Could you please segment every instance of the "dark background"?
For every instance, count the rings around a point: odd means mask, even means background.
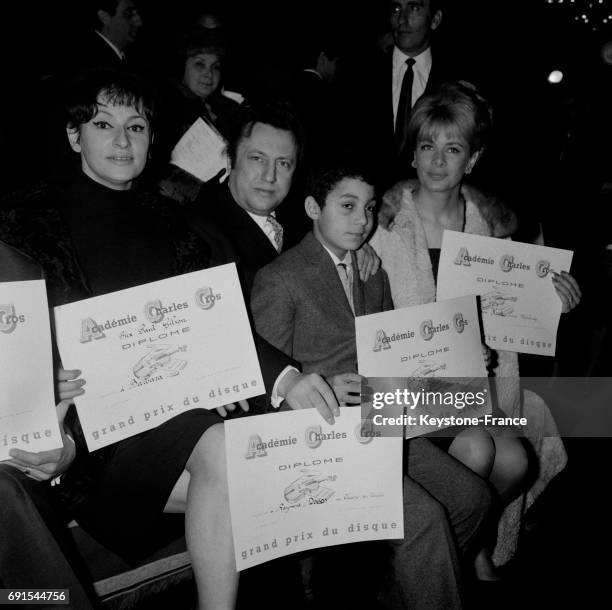
[[[611,177],[612,67],[604,64],[598,52],[603,41],[612,39],[612,20],[600,26],[602,8],[594,0],[598,29],[583,23],[580,15],[587,2],[548,3],[544,0],[451,0],[447,4],[437,41],[477,73],[494,108],[497,131],[492,153],[496,153],[496,168],[484,178],[489,188],[507,200],[531,226],[529,220],[544,220],[547,243],[577,250],[574,270],[586,295],[582,309],[565,326],[566,374],[584,375],[583,360],[575,371],[576,354],[589,357],[590,324],[596,326],[610,313],[602,311],[601,280],[593,264],[595,247],[612,241],[610,210]],[[605,464],[609,461],[609,442],[568,442],[570,465],[540,503],[539,512],[546,516],[547,526],[538,537],[525,541],[518,559],[516,584],[523,591],[523,606],[559,607],[592,597],[604,589],[603,564],[595,559],[595,546],[607,550],[608,518],[604,513]],[[40,79],[78,51],[84,1],[42,2],[13,0],[2,5],[0,44],[2,91],[0,98],[0,193],[34,181],[45,133],[44,123],[48,107],[54,102],[41,94]],[[357,74],[362,69],[363,89],[372,83],[363,56],[387,26],[384,0],[259,0],[227,2],[235,54],[240,60],[235,78],[248,92],[274,83],[281,88],[288,73],[295,68],[302,48],[325,28],[331,28],[346,45],[348,60]],[[181,10],[192,4],[186,0],[139,2],[144,24],[139,54],[153,72],[163,71],[173,30],[180,25]],[[562,70],[565,79],[558,85],[549,84],[546,77],[553,69]],[[587,401],[574,407],[587,410]],[[601,374],[611,375],[608,365]]]
[[[612,66],[606,65],[600,57],[601,42],[612,39],[612,18],[602,22],[612,8],[609,1],[587,0],[560,3],[543,0],[449,0],[444,3],[444,17],[434,43],[461,63],[494,107],[494,130],[489,149],[471,177],[480,186],[500,197],[518,212],[524,241],[532,239],[540,222],[545,221],[547,243],[578,250],[584,245],[612,243],[609,192],[603,200],[601,186],[612,183],[612,118]],[[303,50],[325,33],[331,33],[344,51],[344,73],[356,76],[357,85],[344,92],[344,105],[374,84],[368,57],[375,48],[377,38],[388,29],[387,4],[384,0],[216,1],[225,11],[233,62],[224,75],[228,88],[250,95],[268,90],[282,92],[292,72],[299,67]],[[84,32],[91,31],[84,18],[85,0],[13,2],[2,6],[0,45],[2,92],[0,96],[0,195],[36,181],[45,165],[45,120],[58,95],[41,84],[60,67],[69,67]],[[154,78],[160,79],[167,75],[174,33],[180,28],[189,9],[207,4],[193,0],[139,1],[144,24],[133,54]],[[552,70],[562,70],[564,77],[560,84],[550,84],[547,79]],[[587,277],[590,255],[588,251],[584,265]],[[592,20],[588,25],[582,21],[583,12]]]
[[[612,71],[599,57],[599,48],[603,40],[612,39],[612,19],[606,24],[600,24],[606,3],[589,10],[599,27],[597,31],[577,20],[587,2],[550,4],[544,0],[455,0],[446,2],[443,21],[436,42],[467,65],[471,74],[476,74],[497,113],[496,122],[527,148],[540,147],[555,156],[567,131],[568,103],[593,91],[605,89],[609,96]],[[217,2],[227,11],[234,54],[239,60],[234,78],[248,93],[274,83],[278,88],[299,60],[301,50],[324,30],[331,30],[344,45],[348,64],[359,73],[362,55],[371,49],[376,39],[387,27],[386,2],[379,0],[312,0],[299,2],[284,0],[235,1]],[[3,90],[1,108],[5,116],[1,129],[13,144],[21,145],[25,126],[36,121],[30,110],[45,104],[45,99],[36,99],[38,78],[54,72],[60,64],[69,64],[71,54],[78,53],[78,40],[84,28],[83,9],[85,1],[44,2],[38,1],[20,2],[14,1],[3,6],[0,45]],[[141,0],[140,9],[145,24],[138,45],[139,57],[155,75],[162,73],[166,66],[173,32],[181,23],[182,16],[190,7],[204,5],[190,0],[174,0],[170,2],[149,2]],[[549,85],[547,76],[553,68],[563,70],[564,80],[559,85]],[[363,62],[363,87],[367,89],[371,75]],[[8,163],[12,154],[3,146],[2,160]],[[20,116],[20,109],[28,108],[28,117]],[[545,142],[540,135],[532,133],[534,129],[542,131]],[[26,152],[33,142],[26,142]]]
[[[543,0],[454,0],[445,2],[443,24],[436,33],[436,44],[461,62],[493,106],[495,131],[488,151],[473,177],[481,186],[505,199],[525,220],[520,224],[530,234],[537,222],[546,217],[556,246],[571,247],[575,245],[565,232],[559,210],[572,195],[596,201],[602,183],[612,182],[612,159],[605,138],[612,133],[609,109],[612,105],[612,68],[602,61],[599,50],[603,41],[612,39],[612,19],[602,24],[608,2],[581,0],[560,3]],[[226,74],[228,88],[251,94],[269,90],[282,91],[292,71],[298,67],[303,50],[323,33],[331,31],[344,50],[346,72],[357,76],[358,86],[350,90],[348,101],[373,83],[367,57],[387,27],[387,3],[382,0],[233,1],[216,2],[226,11],[233,62]],[[1,193],[37,179],[41,142],[45,137],[41,123],[47,108],[58,100],[39,84],[62,65],[70,66],[71,56],[78,53],[80,35],[89,28],[83,24],[85,0],[13,2],[2,8],[0,51],[3,92],[0,98],[0,139]],[[189,9],[207,4],[190,0],[155,2],[140,0],[139,7],[145,24],[135,50],[141,63],[156,78],[167,74],[173,37]],[[595,223],[589,218],[589,232],[608,223],[607,211],[597,199],[593,209],[598,216]],[[546,79],[554,69],[563,71],[563,82],[552,86]],[[585,12],[592,21],[586,26],[580,16]]]

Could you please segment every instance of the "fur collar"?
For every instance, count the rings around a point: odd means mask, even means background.
[[[471,201],[476,207],[480,215],[487,225],[491,236],[501,238],[510,237],[517,229],[517,221],[515,213],[497,198],[487,195],[473,186],[463,185],[460,190],[466,201]],[[383,228],[388,229],[395,221],[396,217],[402,206],[405,190],[409,191],[411,195],[418,190],[419,183],[415,180],[407,180],[398,183],[385,193],[378,215],[378,224]]]

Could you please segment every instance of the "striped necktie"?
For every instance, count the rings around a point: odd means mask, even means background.
[[[269,215],[266,220],[266,233],[273,238],[276,248],[277,252],[280,252],[282,250],[283,240],[283,229],[281,225],[273,215]]]
[[[346,296],[352,311],[354,312],[354,307],[352,285],[352,266],[348,265],[342,262],[337,265],[339,274],[344,290]]]

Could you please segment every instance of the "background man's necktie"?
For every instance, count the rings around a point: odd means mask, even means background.
[[[410,114],[412,105],[412,91],[414,75],[413,68],[415,61],[412,57],[406,60],[406,70],[403,78],[397,110],[395,128],[395,137],[396,149],[398,153],[402,150],[405,140],[408,118]]]

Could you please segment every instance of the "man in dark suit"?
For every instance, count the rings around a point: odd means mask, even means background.
[[[436,45],[432,45],[433,36],[442,23],[442,0],[389,0],[389,21],[392,45],[376,57],[366,69],[372,73],[371,86],[367,87],[361,96],[351,96],[356,99],[359,114],[351,117],[351,122],[360,126],[356,131],[360,136],[364,152],[379,171],[381,182],[386,188],[402,178],[411,177],[412,152],[406,140],[406,129],[411,109],[421,96],[434,90],[442,82],[460,77],[454,65],[454,59],[447,53],[441,53]],[[363,84],[357,82],[349,88],[354,93],[363,91]]]
[[[236,262],[243,281],[243,289],[247,298],[256,271],[276,257],[283,246],[283,230],[276,218],[276,211],[289,192],[297,165],[301,162],[302,147],[301,126],[291,108],[283,103],[264,103],[247,109],[235,134],[230,138],[228,149],[231,169],[227,184],[212,187],[206,190],[194,204],[186,209],[186,215],[191,227],[210,245],[212,265],[232,261]]]
[[[288,195],[296,169],[302,159],[302,129],[298,119],[290,106],[283,102],[265,102],[248,109],[238,130],[230,140],[228,148],[231,170],[227,183],[206,190],[194,204],[186,208],[185,215],[190,227],[209,245],[211,266],[235,261],[241,278],[245,301],[249,302],[251,288],[256,272],[277,257],[283,246],[283,229],[276,217],[276,210]],[[279,376],[272,394],[272,406],[278,406],[283,397],[292,408],[318,408],[331,423],[337,411],[337,403],[327,384],[316,374],[299,374],[294,370]],[[379,267],[376,261],[360,254],[359,259],[359,273],[364,278]],[[273,357],[277,362],[278,350],[261,341],[260,360],[263,364]]]
[[[185,216],[192,229],[209,246],[211,266],[235,262],[241,279],[245,299],[248,304],[254,276],[259,269],[277,257],[283,242],[283,230],[274,212],[286,197],[291,187],[293,176],[301,156],[301,129],[296,117],[288,106],[281,102],[253,106],[246,111],[242,124],[228,145],[231,169],[227,184],[204,190],[196,202],[185,209]],[[239,599],[251,600],[265,596],[268,607],[299,607],[305,600],[299,599],[301,588],[300,571],[293,557],[247,570],[241,576]],[[339,412],[337,402],[332,390],[323,378],[315,372],[300,373],[296,368],[285,367],[280,373],[271,393],[271,405],[278,408],[283,399],[292,408],[316,408],[331,423]],[[263,369],[272,361],[279,362],[278,357],[284,358],[287,365],[298,364],[280,351],[262,339],[257,341],[259,357]],[[267,584],[273,581],[277,583],[272,597]]]
[[[393,137],[396,154],[401,158],[405,155],[406,141],[406,128],[410,111],[414,104],[427,89],[431,89],[435,73],[431,45],[432,34],[439,26],[442,20],[442,13],[435,0],[393,0],[390,4],[390,23],[394,44],[391,54],[391,82],[387,81],[386,90],[383,95],[387,101],[388,118],[394,118],[388,124],[393,130]]]
[[[36,453],[13,449],[10,460],[0,464],[0,587],[19,589],[67,589],[71,592],[68,608],[93,608],[83,583],[87,580],[82,562],[62,518],[62,513],[46,482],[59,475],[68,468],[75,456],[74,442],[63,432],[63,417],[66,405],[57,408],[64,445],[61,449]],[[7,282],[42,279],[41,269],[30,259],[0,241],[0,282]],[[73,377],[69,372],[61,371],[61,377],[67,380]]]
[[[93,31],[88,34],[75,57],[75,65],[81,68],[117,68],[122,66],[126,61],[125,49],[135,42],[143,23],[134,0],[90,0],[90,13],[96,25]]]
[[[304,128],[304,143],[306,164],[308,168],[323,155],[336,146],[338,141],[339,109],[333,86],[340,60],[340,50],[336,40],[329,35],[322,34],[322,38],[318,37],[304,45],[305,49],[302,67],[291,79],[290,98]]]
[[[77,76],[84,71],[102,69],[119,69],[128,68],[134,70],[133,62],[127,60],[125,50],[135,42],[143,23],[134,0],[87,0],[87,6],[84,15],[86,22],[83,26],[73,37],[58,41],[59,48],[47,74],[41,80],[34,99],[44,99],[48,101],[46,106],[45,137],[41,139],[41,144],[44,148],[40,167],[35,168],[45,177],[57,175],[66,171],[72,166],[71,154],[65,146],[65,139],[62,101],[66,90]]]
[[[301,68],[292,76],[288,92],[288,96],[303,126],[304,140],[304,170],[294,183],[291,194],[279,211],[282,223],[286,230],[285,239],[285,249],[296,245],[310,229],[311,224],[303,210],[304,190],[305,186],[301,177],[314,167],[323,164],[328,154],[336,149],[344,140],[342,115],[336,82],[336,77],[341,60],[337,33],[324,28],[314,37],[310,31],[307,39],[301,46],[302,54]]]
[[[236,262],[247,304],[255,272],[278,256],[282,246],[283,230],[275,216],[275,211],[288,194],[301,154],[301,129],[296,117],[288,106],[282,103],[269,103],[253,106],[245,115],[243,122],[229,145],[229,154],[232,168],[227,183],[207,190],[185,213],[189,225],[209,245],[211,266],[232,262]],[[283,398],[294,408],[317,407],[331,422],[337,411],[337,403],[329,387],[318,374],[300,374],[294,368],[279,375],[272,393],[272,405],[278,407]],[[277,359],[279,351],[262,342],[260,346],[260,360]]]

